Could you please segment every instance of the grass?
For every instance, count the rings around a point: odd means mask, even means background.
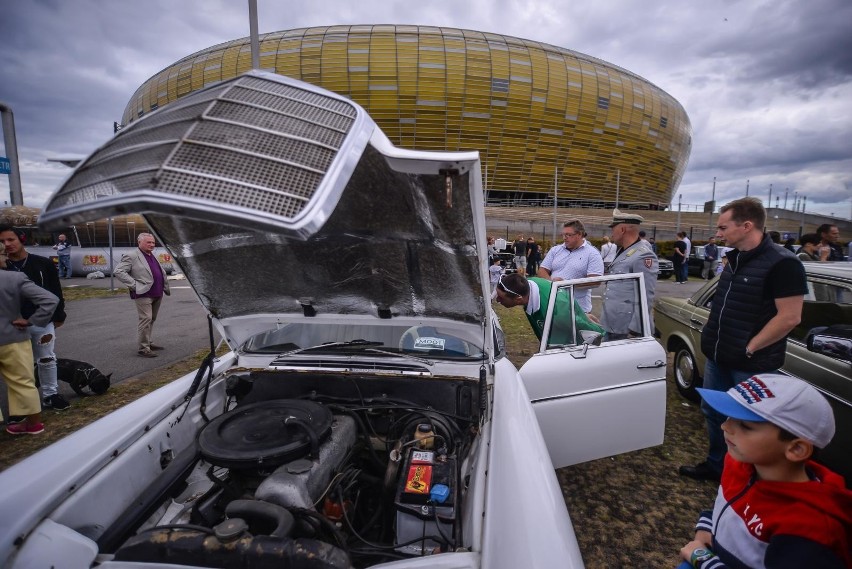
[[[669,376],[665,440],[661,446],[585,463],[557,470],[557,477],[570,513],[586,567],[673,567],[678,565],[678,550],[692,538],[694,523],[700,510],[712,507],[717,487],[710,482],[697,482],[677,475],[677,467],[682,464],[693,464],[702,460],[706,446],[703,418],[697,407],[681,398]],[[0,457],[0,471],[64,436],[157,388],[197,368],[206,352],[200,351],[185,360],[113,386],[106,394],[77,400],[72,408],[60,414],[49,410],[43,416],[47,427],[44,434],[36,437],[6,437]],[[521,310],[494,306],[506,336],[509,359],[519,368],[536,352],[538,344]],[[73,300],[111,295],[102,289],[70,289],[74,295]]]
[[[99,298],[107,298],[119,296],[127,296],[127,289],[122,286],[113,291],[106,289],[87,286],[62,288],[63,296],[66,302],[88,299]]]

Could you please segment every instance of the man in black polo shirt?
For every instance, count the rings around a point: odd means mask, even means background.
[[[800,322],[804,296],[807,291],[805,271],[801,263],[792,252],[777,246],[763,232],[767,214],[760,201],[754,198],[741,198],[721,207],[716,236],[733,249],[726,253],[727,264],[722,272],[712,303],[710,315],[702,331],[702,352],[708,357],[704,375],[704,388],[725,391],[759,373],[774,373],[784,364],[787,334]],[[679,474],[698,479],[719,480],[727,447],[721,427],[726,418],[702,402],[701,408],[706,420],[710,445],[707,460],[695,466],[680,466]]]

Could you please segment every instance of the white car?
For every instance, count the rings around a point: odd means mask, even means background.
[[[502,331],[490,307],[479,153],[414,152],[394,147],[359,105],[328,91],[277,75],[253,72],[189,95],[132,124],[85,160],[51,198],[39,221],[48,229],[126,212],[141,212],[172,255],[232,351],[221,357],[209,356],[200,370],[179,379],[67,437],[0,474],[0,567],[398,567],[577,568],[583,564],[554,468],[662,443],[665,411],[665,353],[652,336],[641,276],[601,277],[599,281],[632,280],[645,326],[640,338],[603,343],[592,333],[584,344],[552,345],[546,333],[539,351],[519,372],[505,356]],[[573,327],[573,315],[553,315],[555,300],[588,280],[560,282],[546,320]]]

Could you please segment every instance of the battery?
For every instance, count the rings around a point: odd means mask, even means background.
[[[445,545],[429,538],[417,539],[426,536],[435,536],[452,539],[456,516],[455,505],[457,498],[458,485],[456,477],[456,458],[448,457],[439,460],[433,451],[409,449],[405,459],[397,490],[395,503],[396,511],[396,551],[412,555],[421,555],[434,553],[446,547]],[[430,502],[433,489],[444,500],[439,503]]]

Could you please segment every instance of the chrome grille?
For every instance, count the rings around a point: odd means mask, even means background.
[[[190,95],[131,125],[84,162],[52,199],[51,209],[79,206],[101,198],[136,191],[152,191],[181,198],[181,203],[196,201],[200,210],[226,205],[290,219],[299,214],[320,186],[358,116],[358,109],[348,102],[265,77],[247,75]]]

